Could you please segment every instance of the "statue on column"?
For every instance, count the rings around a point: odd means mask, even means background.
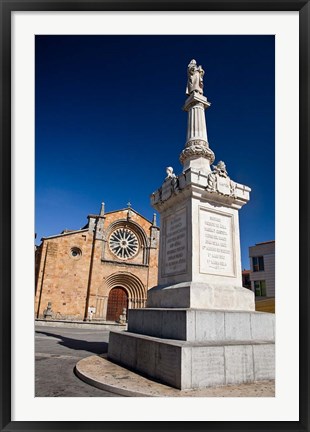
[[[192,59],[190,63],[189,63],[187,72],[188,78],[186,90],[186,94],[189,95],[193,93],[194,92],[196,92],[202,95],[203,93],[203,77],[205,72],[204,71],[201,65],[197,66],[196,60]]]

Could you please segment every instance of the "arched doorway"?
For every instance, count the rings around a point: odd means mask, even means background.
[[[128,304],[128,295],[125,289],[121,287],[116,287],[112,289],[111,290],[108,298],[107,313],[106,320],[109,321],[118,321],[120,316],[123,312],[124,307],[126,310],[126,314],[127,316]]]

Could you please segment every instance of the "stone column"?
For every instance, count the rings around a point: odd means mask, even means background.
[[[221,161],[211,169],[215,156],[209,146],[205,116],[205,111],[211,104],[203,94],[202,86],[198,86],[198,75],[203,69],[197,67],[193,60],[189,66],[193,68],[193,74],[197,74],[196,78],[188,82],[188,96],[182,109],[188,113],[188,122],[186,143],[179,160],[183,165],[183,173],[176,177],[171,166],[167,168],[167,175],[161,187],[152,194],[151,203],[161,216],[161,229],[159,255],[158,287],[148,291],[147,307],[175,307],[236,310],[254,310],[255,306],[253,293],[242,287],[239,223],[238,213],[240,208],[249,201],[250,187],[233,182],[228,175],[225,163]]]
[[[192,105],[188,109],[188,120],[187,139],[187,143],[194,139],[198,139],[202,140],[206,144],[208,143],[207,134],[206,124],[204,110],[204,103],[197,103]]]
[[[183,165],[183,171],[186,171],[191,168],[194,168],[206,173],[211,171],[210,165],[214,162],[215,157],[213,152],[209,147],[205,115],[205,110],[210,107],[211,104],[204,95],[193,93],[187,99],[183,108],[184,111],[188,112],[187,140],[185,146],[185,147],[180,156],[180,161]]]

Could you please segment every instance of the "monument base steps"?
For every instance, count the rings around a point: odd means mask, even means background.
[[[147,308],[129,310],[128,323],[128,332],[110,332],[108,359],[167,384],[182,390],[274,379],[275,375],[275,361],[274,342],[275,338],[274,315],[262,312],[171,308]]]
[[[166,286],[156,286],[148,291],[147,308],[194,308],[224,310],[243,310],[255,311],[255,302],[253,292],[243,287],[212,283],[196,282],[184,282]]]
[[[213,341],[209,342],[203,341],[199,342],[164,339],[127,332],[110,332],[108,358],[117,363],[174,387],[183,390],[250,382],[274,379],[275,373],[274,343],[270,341],[251,340],[247,341]]]
[[[275,338],[275,320],[274,314],[260,312],[216,310],[194,309],[170,308],[147,308],[143,309],[130,309],[128,312],[128,331],[132,333],[158,337],[159,338],[180,340],[197,342],[204,341],[209,342],[216,341],[250,341],[261,340],[274,342]]]

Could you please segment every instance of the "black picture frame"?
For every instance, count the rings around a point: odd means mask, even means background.
[[[1,56],[1,121],[0,125],[1,135],[0,157],[1,165],[1,266],[0,270],[1,278],[0,304],[1,310],[1,386],[0,390],[1,410],[1,431],[70,431],[125,431],[129,430],[136,431],[196,430],[221,431],[241,430],[256,431],[280,430],[309,431],[309,296],[308,292],[309,276],[309,187],[309,115],[309,31],[310,13],[309,0],[203,0],[197,1],[183,0],[169,1],[125,0],[80,0],[64,1],[36,0],[28,1],[0,0]],[[106,422],[59,422],[35,422],[11,421],[11,270],[11,120],[11,12],[18,11],[113,11],[299,11],[299,53],[300,83],[299,98],[300,118],[299,122],[300,136],[299,146],[300,152],[299,164],[300,170],[300,217],[299,222],[300,234],[299,287],[300,301],[299,305],[300,327],[300,336],[299,421],[286,422],[282,421],[270,422],[263,421],[243,422],[162,422],[130,422],[126,421]],[[292,171],[298,162],[292,159]]]

